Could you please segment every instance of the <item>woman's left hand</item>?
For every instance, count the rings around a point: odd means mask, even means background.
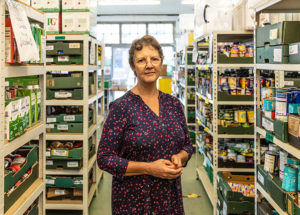
[[[172,156],[171,159],[172,163],[174,164],[176,168],[181,168],[182,166],[182,160],[180,155],[176,154]]]

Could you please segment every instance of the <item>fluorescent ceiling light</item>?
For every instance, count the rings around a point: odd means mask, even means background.
[[[99,0],[99,5],[158,5],[160,4],[160,0]]]
[[[196,2],[193,0],[181,0],[181,3],[184,4],[193,4]]]

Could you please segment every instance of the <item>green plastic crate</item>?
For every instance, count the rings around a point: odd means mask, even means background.
[[[218,125],[218,134],[254,134],[254,126],[247,127],[237,126],[238,127],[229,126],[225,127]]]
[[[60,77],[56,77],[55,75],[49,74],[46,77],[46,87],[49,89],[73,89],[82,88],[83,86],[83,77],[82,72],[77,72],[75,73],[70,73],[71,77],[67,77],[63,75]]]
[[[288,138],[288,122],[284,122],[280,120],[275,120],[274,125],[274,131],[276,138],[283,142],[287,142],[289,141]]]
[[[283,211],[286,211],[286,201],[287,195],[286,191],[282,189],[282,182],[279,178],[279,177],[269,174],[268,173],[267,186],[267,190],[270,195],[272,198]]]
[[[83,89],[64,90],[55,90],[47,89],[46,92],[47,96],[47,100],[52,99],[82,99],[83,97]]]
[[[253,64],[254,62],[254,58],[252,57],[228,57],[224,54],[218,54],[217,56],[217,60],[218,64]]]
[[[289,62],[289,49],[288,45],[282,45],[272,46],[266,45],[266,46],[258,48],[256,48],[256,63],[265,64],[263,63],[278,64],[288,64]]]
[[[229,95],[228,93],[224,92],[218,92],[218,101],[254,101],[254,95]]]
[[[46,53],[48,59],[48,56],[56,56],[61,55],[65,56],[72,55],[83,55],[83,45],[82,41],[47,41],[46,46],[47,46]]]
[[[51,124],[48,124],[46,130],[47,133],[59,133],[63,132],[72,133],[82,133],[83,131],[83,123],[55,123]]]
[[[72,177],[54,176],[46,176],[46,187],[50,187],[67,188],[83,188],[83,177]]]
[[[46,65],[69,65],[73,64],[78,65],[82,65],[83,63],[83,56],[71,55],[69,56],[51,56],[47,57],[46,61],[47,61]]]
[[[74,170],[78,170],[82,168],[83,164],[83,160],[63,160],[47,159],[46,164],[46,169],[59,169]]]

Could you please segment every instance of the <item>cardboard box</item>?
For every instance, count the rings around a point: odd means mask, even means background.
[[[20,110],[20,103],[19,99],[17,99],[15,100],[6,101],[5,104],[5,139],[10,140],[11,140],[20,135],[21,135],[20,129],[19,126],[20,116],[19,118]]]
[[[300,116],[298,115],[294,115],[290,114],[289,116],[288,123],[289,143],[294,146],[300,149]]]
[[[47,1],[43,0],[31,0],[31,5],[33,8],[40,9],[44,9],[45,7],[45,2]]]
[[[44,0],[44,3],[42,11],[47,12],[60,12],[60,0]]]
[[[96,35],[96,28],[97,24],[96,21],[95,14],[94,14],[90,12],[63,12],[62,15],[62,33],[65,34],[91,34],[92,36]]]
[[[80,12],[86,11],[86,12],[90,10],[91,6],[90,8],[91,3],[96,2],[93,0],[62,0],[62,10],[63,12],[72,11],[82,11]]]
[[[15,63],[19,62],[19,56],[16,41],[14,35],[12,26],[10,18],[5,18],[5,62],[8,63]]]
[[[59,34],[60,32],[60,21],[61,23],[60,17],[60,13],[47,13],[45,14],[46,18],[46,23],[45,27],[47,34]]]
[[[238,31],[253,30],[255,25],[254,23],[255,13],[254,9],[249,8],[249,0],[242,0],[233,10],[232,14],[233,18],[233,30]]]

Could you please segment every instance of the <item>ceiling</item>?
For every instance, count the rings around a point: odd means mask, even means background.
[[[118,6],[114,5],[111,6],[101,5],[98,6],[98,16],[106,15],[172,15],[185,14],[194,13],[194,6],[190,4],[181,4],[181,0],[161,0],[161,1],[160,5],[122,5]]]

